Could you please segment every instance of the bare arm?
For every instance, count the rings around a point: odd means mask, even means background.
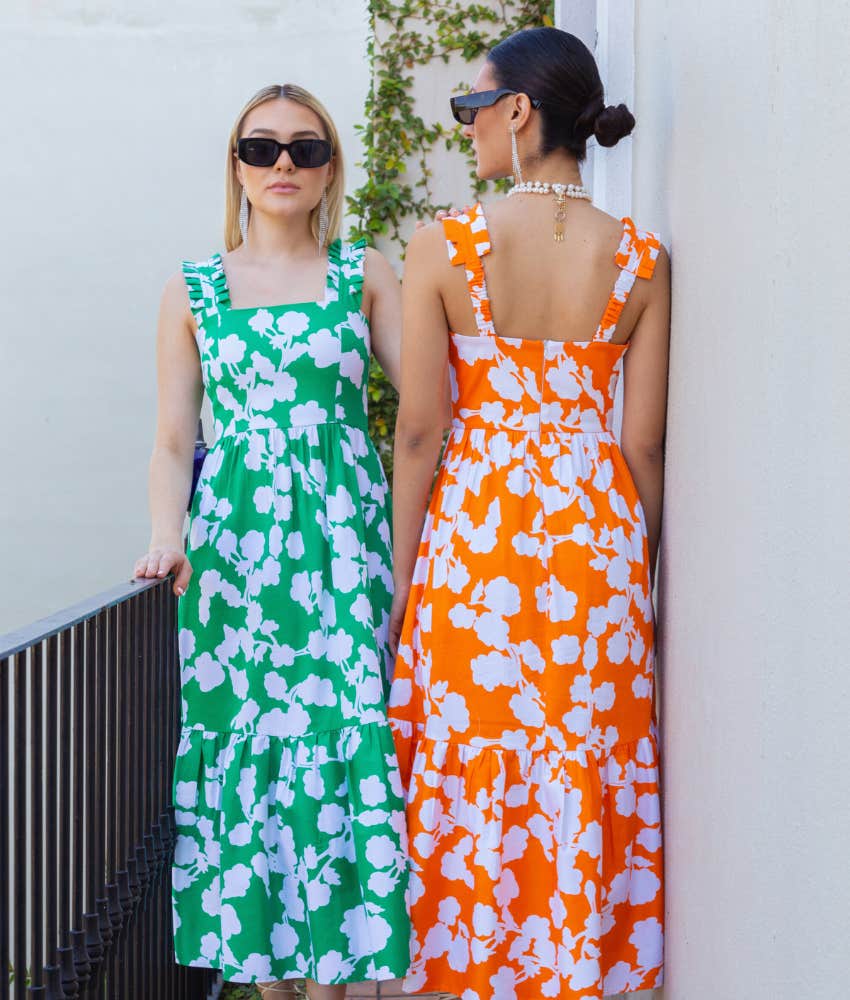
[[[400,400],[395,435],[393,488],[395,597],[390,622],[390,648],[395,652],[409,592],[429,494],[440,449],[445,422],[444,391],[448,353],[448,327],[439,290],[441,263],[444,267],[445,249],[442,227],[438,225],[416,231],[408,246],[403,285],[403,325]]]
[[[402,320],[402,300],[399,282],[390,264],[382,254],[373,248],[367,248],[364,285],[364,311],[370,322],[372,350],[390,382],[398,389],[400,380],[401,330]]]
[[[189,309],[186,287],[181,275],[174,275],[166,285],[161,302],[157,338],[157,366],[158,400],[156,433],[149,474],[149,499],[152,527],[149,552],[136,562],[135,576],[162,577],[173,571],[176,577],[174,587],[176,593],[183,593],[191,575],[191,568],[184,554],[182,531],[191,484],[193,450],[202,394],[202,378],[197,348],[194,339],[194,322]]]
[[[666,251],[662,248],[650,286],[650,296],[631,337],[631,344],[626,356],[624,378],[624,399],[622,433],[622,450],[637,489],[646,519],[651,569],[654,573],[660,535],[663,489],[663,452],[666,417],[670,316],[670,263]]]

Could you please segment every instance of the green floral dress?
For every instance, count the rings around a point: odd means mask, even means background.
[[[323,301],[267,308],[232,309],[220,254],[203,263],[184,263],[205,385],[213,409],[216,442],[206,459],[192,506],[188,550],[195,574],[179,606],[179,643],[182,677],[182,730],[174,778],[177,836],[173,869],[174,935],[178,963],[222,969],[226,980],[249,982],[307,976],[324,984],[403,976],[409,964],[409,925],[405,907],[406,849],[402,789],[385,707],[389,658],[386,639],[392,588],[387,482],[367,431],[366,398],[371,332],[361,308],[365,246],[335,242],[329,249],[328,277]]]

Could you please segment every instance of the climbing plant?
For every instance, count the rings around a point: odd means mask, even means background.
[[[469,169],[470,188],[453,193],[456,204],[484,195],[489,185],[476,177],[471,145],[453,122],[424,120],[415,107],[414,86],[416,75],[435,62],[449,63],[450,58],[458,56],[463,64],[477,63],[503,38],[522,28],[553,23],[553,0],[493,0],[489,3],[468,3],[461,0],[370,0],[368,55],[372,69],[372,85],[367,96],[362,125],[358,126],[364,148],[365,181],[348,200],[348,215],[353,221],[351,238],[365,237],[370,244],[388,239],[405,247],[404,235],[418,219],[430,220],[438,209],[449,206],[434,203],[432,157],[439,147],[465,157]],[[397,402],[394,389],[376,364],[369,381],[370,429],[387,471],[391,475],[392,432]],[[470,81],[454,80],[446,91],[463,92]]]

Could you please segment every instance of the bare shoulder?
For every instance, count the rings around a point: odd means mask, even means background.
[[[669,337],[671,289],[670,284],[670,258],[666,247],[658,242],[658,248],[654,255],[654,263],[648,280],[638,280],[636,284],[636,299],[640,307],[640,316],[649,319],[650,329],[654,329],[665,340]]]
[[[599,233],[606,236],[619,238],[622,237],[627,220],[613,215],[592,205],[592,217]]]
[[[669,252],[667,248],[664,244],[659,242],[659,248],[653,278],[661,284],[669,285],[671,269],[671,264]]]
[[[364,254],[364,281],[368,284],[380,284],[391,281],[397,281],[397,277],[392,266],[384,255],[374,247],[366,246]]]
[[[651,231],[642,229],[637,225],[638,234],[648,238],[644,253],[653,253],[654,262],[652,265],[651,280],[639,283],[646,286],[650,298],[665,297],[669,295],[671,263],[668,250],[655,233]]]
[[[188,311],[189,307],[189,299],[188,290],[185,277],[181,270],[172,274],[168,279],[165,284],[162,295],[162,302],[163,306],[184,306]]]
[[[414,231],[407,246],[405,258],[405,270],[415,266],[419,269],[435,272],[442,271],[448,260],[445,247],[446,243],[445,231],[442,222],[433,222]]]
[[[172,322],[180,322],[193,327],[194,323],[191,310],[186,280],[181,270],[170,276],[166,282],[162,293],[160,307],[160,315],[162,319]]]
[[[486,204],[480,201],[470,210],[466,210],[465,214],[476,209],[485,221],[488,231],[492,234],[494,225],[498,229],[505,225],[508,229],[523,217],[523,210],[516,200],[505,197],[488,200]]]
[[[669,253],[666,248],[661,242],[657,233],[640,225],[640,223],[632,219],[615,220],[612,216],[605,216],[617,225],[622,235],[624,225],[634,227],[639,243],[643,243],[642,254],[652,254],[653,262],[651,268],[650,280],[638,281],[636,290],[638,295],[643,297],[648,302],[660,296],[669,295],[670,265]]]

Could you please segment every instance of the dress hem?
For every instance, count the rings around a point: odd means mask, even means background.
[[[417,988],[416,990],[408,990],[402,983],[402,992],[407,996],[413,997],[424,994],[437,994],[455,997],[460,997],[465,989],[469,988],[468,979],[448,986],[440,986],[432,982]],[[659,989],[663,987],[663,974],[658,973],[653,983],[645,983],[624,991],[610,992],[604,992],[596,995],[597,1000],[605,1000],[612,997],[627,997],[642,991]],[[558,1000],[590,1000],[587,990],[572,991],[566,994],[562,992],[558,994]],[[516,994],[517,1000],[529,1000],[529,998],[524,998],[520,989]],[[460,986],[460,992],[452,992]],[[540,1000],[536,996],[532,1000]]]

